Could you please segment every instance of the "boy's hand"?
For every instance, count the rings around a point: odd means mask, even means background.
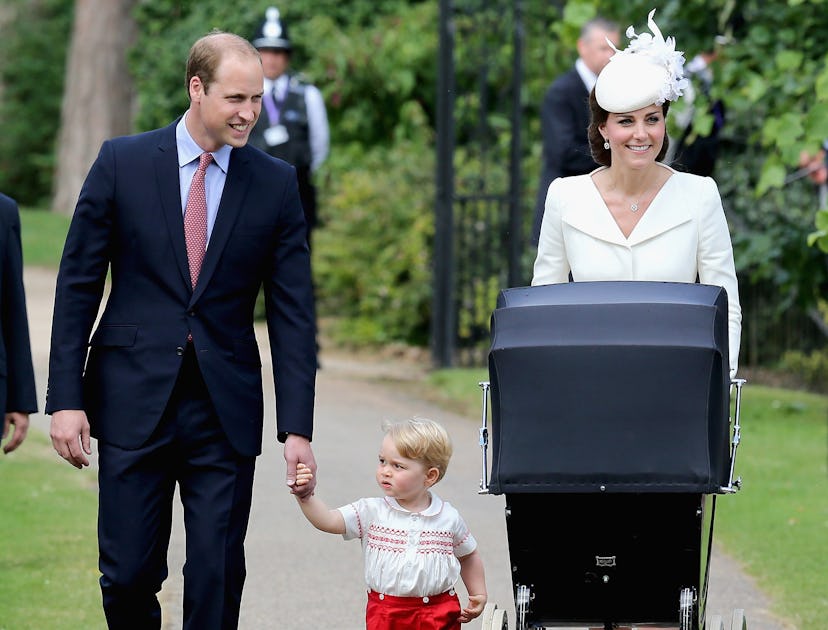
[[[467,623],[482,614],[483,611],[488,599],[486,595],[472,595],[470,594],[468,598],[469,600],[468,605],[462,609],[459,619],[460,623]]]
[[[302,463],[297,463],[295,486],[302,486],[306,485],[312,481],[313,477],[313,473],[309,467]]]

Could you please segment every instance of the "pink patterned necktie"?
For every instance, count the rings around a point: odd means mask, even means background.
[[[192,180],[185,211],[184,222],[185,237],[192,287],[195,288],[197,282],[207,246],[207,210],[205,186],[205,177],[206,171],[213,158],[212,153],[206,152],[201,154],[197,170]]]

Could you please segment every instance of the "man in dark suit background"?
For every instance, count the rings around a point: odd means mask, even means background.
[[[320,90],[291,68],[293,47],[280,13],[276,7],[268,7],[265,18],[251,41],[261,54],[264,74],[263,111],[250,136],[250,143],[271,155],[284,160],[296,167],[300,195],[308,228],[308,242],[312,245],[312,233],[318,224],[317,195],[314,176],[329,154],[329,128],[325,104]]]
[[[57,452],[78,469],[89,464],[90,435],[98,440],[100,584],[109,628],[161,628],[161,610],[156,596],[167,573],[166,559],[176,482],[184,509],[187,554],[184,572],[184,628],[203,630],[237,628],[245,568],[243,545],[249,517],[255,458],[261,452],[263,409],[261,362],[254,330],[254,305],[263,283],[275,385],[278,440],[284,443],[287,484],[292,487],[298,461],[316,468],[311,446],[316,367],[312,289],[306,229],[294,167],[245,144],[261,110],[263,75],[259,54],[245,38],[215,31],[194,43],[186,65],[190,105],[184,116],[165,128],[105,142],[83,185],[67,237],[56,287],[46,412],[52,415],[51,438]],[[92,332],[109,271],[111,289],[96,329]],[[314,490],[305,486],[294,491],[302,497]],[[191,219],[200,217],[199,230],[190,230]]]
[[[598,167],[591,156],[587,136],[589,121],[588,98],[600,72],[615,52],[608,43],[607,38],[617,46],[620,36],[618,25],[602,17],[596,17],[583,25],[577,44],[578,57],[573,68],[556,78],[546,91],[541,109],[542,150],[542,168],[536,202],[532,238],[532,243],[537,246],[548,187],[555,178],[587,173]]]
[[[22,443],[26,436],[29,424],[29,415],[37,411],[36,392],[23,279],[23,267],[20,218],[17,204],[12,198],[0,193],[0,315],[0,407],[0,411],[3,415],[2,439],[7,439],[10,430],[14,427],[10,437],[3,447],[3,453],[11,453]]]

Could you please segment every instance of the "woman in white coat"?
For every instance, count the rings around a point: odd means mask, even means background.
[[[666,118],[670,103],[678,98],[687,84],[683,76],[684,53],[676,51],[672,36],[665,40],[652,18],[654,11],[649,14],[648,25],[653,34],[636,35],[632,26],[626,31],[631,45],[615,54],[600,74],[590,97],[591,121],[588,132],[593,157],[601,166],[590,174],[556,179],[548,188],[532,285],[567,282],[571,274],[573,281],[640,280],[644,281],[695,282],[724,287],[729,299],[729,351],[731,378],[736,374],[741,332],[741,312],[730,235],[716,183],[711,178],[678,172],[660,162],[667,150]]]

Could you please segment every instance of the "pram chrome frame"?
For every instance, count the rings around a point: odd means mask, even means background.
[[[478,441],[481,451],[479,494],[504,494],[517,630],[556,628],[676,627],[682,630],[726,630],[720,615],[705,616],[716,495],[738,493],[743,481],[737,474],[736,459],[741,439],[741,396],[745,378],[727,378],[727,295],[721,287],[680,288],[677,283],[641,283],[644,307],[631,300],[623,283],[604,283],[595,291],[570,284],[558,293],[529,294],[541,287],[520,287],[502,292],[498,300],[503,338],[495,340],[497,310],[493,315],[489,381],[479,381],[482,400]],[[696,373],[687,365],[710,367],[711,373],[679,381],[689,387],[676,416],[652,411],[670,398],[650,385],[653,401],[633,403],[615,424],[602,403],[595,420],[603,431],[619,431],[625,446],[638,439],[651,448],[628,453],[602,436],[600,445],[584,427],[593,423],[589,410],[572,407],[574,401],[589,401],[596,380],[591,366],[620,357],[630,346],[638,362],[633,372],[663,384],[662,373],[654,374],[642,354],[684,374]],[[492,602],[483,613],[483,630],[508,630],[508,616]],[[604,325],[609,311],[623,319],[622,337],[608,338]],[[747,630],[743,609],[733,610],[731,630]],[[640,325],[637,315],[651,316],[656,338]],[[666,358],[658,344],[665,334],[676,353]],[[695,433],[681,429],[682,423],[704,418]],[[573,383],[576,391],[556,387],[546,392],[546,383]],[[572,305],[584,306],[585,324],[572,314]],[[621,463],[626,455],[636,462],[628,471]],[[662,325],[664,315],[676,318],[676,324]],[[610,399],[620,401],[617,383]],[[494,438],[491,464],[489,460],[490,437]],[[556,324],[548,324],[546,318],[552,312]],[[561,398],[567,399],[559,421]],[[490,435],[490,414],[495,424]],[[672,346],[674,330],[680,330]]]

